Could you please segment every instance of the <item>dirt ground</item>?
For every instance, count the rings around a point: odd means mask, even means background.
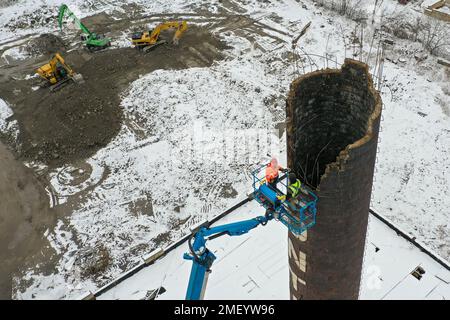
[[[126,90],[129,84],[140,76],[158,69],[178,69],[209,66],[216,60],[223,59],[222,52],[227,46],[207,31],[191,25],[176,47],[169,43],[174,33],[169,31],[161,34],[161,38],[169,41],[146,54],[132,48],[113,48],[93,53],[69,43],[55,35],[47,34],[41,35],[26,42],[25,47],[33,56],[22,60],[12,60],[0,66],[0,97],[8,103],[14,112],[13,120],[17,120],[20,132],[16,141],[10,137],[0,135],[1,140],[9,145],[9,149],[0,143],[0,261],[0,299],[10,299],[12,292],[12,276],[23,273],[26,266],[34,266],[38,263],[41,272],[50,272],[55,254],[44,236],[45,230],[52,229],[55,224],[57,212],[60,217],[70,214],[72,209],[69,205],[49,209],[49,199],[44,190],[48,183],[23,165],[23,161],[36,160],[52,167],[83,161],[114,138],[122,126],[121,94]],[[39,87],[42,82],[39,78],[30,78],[36,68],[47,63],[54,52],[60,52],[71,67],[83,76],[85,82],[81,84],[71,83],[55,92]],[[101,31],[103,25],[108,25],[108,17],[101,15],[93,18],[94,26]],[[0,55],[7,49],[0,50]]]
[[[33,60],[22,64],[10,65],[3,69],[7,71],[0,79],[0,94],[14,109],[14,119],[18,120],[20,131],[17,152],[23,159],[40,161],[51,166],[58,166],[81,158],[85,159],[107,144],[120,131],[122,120],[122,113],[120,105],[120,95],[133,80],[156,69],[180,69],[192,67],[209,66],[216,60],[223,59],[221,52],[226,45],[201,28],[191,26],[183,36],[178,47],[169,43],[157,47],[147,54],[132,48],[120,48],[91,53],[83,49],[67,52],[62,41],[54,35],[45,35],[35,40],[35,45],[27,44],[50,58],[48,51],[58,50],[75,71],[82,74],[86,83],[80,84],[71,83],[56,92],[52,92],[46,88],[34,90],[30,89],[38,83],[38,79],[23,79],[26,74],[30,74],[30,68],[38,66],[42,61]],[[171,40],[172,34],[170,31],[160,35],[165,39]]]
[[[17,141],[1,134],[0,139],[14,150],[14,157],[4,146],[0,144],[0,237],[2,241],[0,248],[0,261],[7,261],[0,266],[0,298],[9,298],[11,294],[11,275],[15,272],[23,271],[26,266],[34,266],[39,262],[39,271],[50,272],[54,255],[43,235],[45,230],[54,226],[56,217],[68,216],[82,199],[77,196],[63,204],[54,203],[56,208],[48,209],[48,199],[39,184],[40,179],[49,188],[48,175],[39,172],[39,179],[33,176],[32,172],[22,165],[22,161],[37,160],[50,166],[45,172],[62,165],[81,163],[114,138],[123,124],[120,96],[134,79],[158,69],[179,69],[210,66],[213,62],[224,58],[223,50],[227,48],[224,42],[212,35],[209,30],[220,28],[220,33],[240,32],[239,28],[251,28],[256,34],[274,37],[273,41],[282,41],[270,34],[260,31],[262,24],[245,16],[222,12],[217,14],[189,14],[188,29],[180,40],[179,46],[170,45],[173,32],[167,31],[160,35],[170,43],[157,47],[146,55],[132,48],[112,48],[92,54],[81,47],[78,34],[72,32],[62,38],[57,35],[44,34],[33,38],[22,38],[0,49],[0,56],[9,48],[22,43],[33,56],[20,60],[0,61],[0,96],[12,108],[20,130]],[[103,13],[85,18],[83,22],[99,33],[104,33],[113,38],[134,32],[166,20],[178,19],[183,13],[158,14],[143,16],[139,8],[129,4],[125,16],[109,16]],[[35,69],[48,62],[54,52],[60,52],[72,68],[83,76],[85,84],[70,84],[53,94],[46,88],[38,88],[39,78],[30,78]],[[229,188],[224,191],[224,196],[233,196],[236,190]],[[162,234],[154,240],[164,242],[166,235]],[[104,254],[101,262],[107,261],[108,255]],[[203,27],[196,27],[194,23],[200,23]],[[245,34],[252,41],[252,35]]]
[[[45,246],[47,242],[43,235],[46,229],[54,225],[56,217],[55,211],[50,209],[48,198],[41,183],[34,176],[32,170],[27,168],[19,161],[14,158],[12,154],[4,145],[0,143],[0,193],[1,197],[0,208],[0,299],[11,299],[12,283],[11,279],[20,266],[33,259],[36,253],[41,253],[46,250]]]

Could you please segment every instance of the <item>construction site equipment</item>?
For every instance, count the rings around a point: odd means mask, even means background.
[[[65,61],[59,53],[56,53],[48,63],[42,66],[35,71],[42,79],[46,80],[46,84],[50,86],[50,90],[53,91],[57,90],[70,81],[73,81],[77,83],[81,83],[84,82],[81,74],[75,73],[71,67],[65,63]]]
[[[193,228],[193,234],[188,242],[190,252],[183,255],[184,259],[193,261],[189,282],[186,295],[186,300],[198,300],[203,299],[208,279],[212,265],[216,257],[206,246],[206,241],[211,240],[224,235],[235,236],[239,236],[247,233],[260,225],[265,226],[270,220],[275,219],[280,221],[287,226],[292,233],[299,235],[315,224],[317,196],[311,191],[307,190],[307,194],[300,193],[294,201],[286,201],[287,180],[287,176],[285,175],[279,179],[278,183],[281,184],[281,188],[274,188],[266,183],[265,178],[260,176],[264,174],[264,170],[267,165],[262,165],[252,172],[254,189],[253,198],[265,208],[266,212],[265,216],[258,216],[252,219],[210,228],[208,222],[203,223]]]
[[[92,33],[64,3],[60,7],[58,17],[58,22],[60,30],[62,30],[62,23],[65,16],[66,15],[74,21],[78,28],[82,31],[81,40],[85,42],[86,48],[91,51],[96,51],[107,48],[107,47],[111,46],[111,39],[101,34]]]
[[[172,40],[173,45],[177,45],[181,36],[187,29],[187,21],[169,21],[161,23],[151,30],[147,31],[134,33],[131,40],[133,45],[138,49],[142,49],[145,53],[157,46],[167,42],[167,41],[159,38],[161,31],[174,28],[177,29]]]
[[[289,231],[296,235],[300,235],[306,230],[314,225],[316,221],[316,208],[318,197],[310,190],[303,186],[305,193],[300,193],[295,200],[295,202],[286,200],[286,195],[288,184],[288,179],[286,175],[280,178],[278,182],[278,187],[275,189],[266,183],[264,175],[265,164],[252,172],[253,179],[254,199],[262,205],[267,211],[271,211],[275,218],[288,227]]]

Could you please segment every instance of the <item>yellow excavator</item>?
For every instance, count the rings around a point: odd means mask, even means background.
[[[175,34],[172,40],[173,44],[177,45],[179,40],[182,35],[187,29],[187,21],[169,21],[158,24],[154,29],[148,31],[140,32],[132,34],[132,43],[136,48],[147,52],[159,45],[167,42],[168,41],[159,39],[161,31],[169,29],[175,28],[176,30]]]
[[[56,53],[48,63],[42,66],[35,71],[42,79],[46,80],[46,84],[50,86],[50,90],[54,91],[62,87],[62,86],[70,81],[73,81],[77,83],[81,83],[84,82],[81,74],[75,73],[70,66],[65,63],[65,61],[59,53]]]

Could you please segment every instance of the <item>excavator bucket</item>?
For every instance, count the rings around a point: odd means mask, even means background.
[[[72,79],[75,83],[80,84],[84,83],[85,82],[81,74],[77,73],[75,73],[74,75],[73,73]]]
[[[174,45],[178,45],[179,44],[179,40],[183,34],[187,29],[187,25],[186,21],[181,21],[177,29],[173,38],[172,42]]]

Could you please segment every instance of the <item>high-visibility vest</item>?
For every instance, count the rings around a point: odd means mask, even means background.
[[[301,189],[301,182],[298,178],[295,182],[289,185],[289,188],[292,194],[292,197],[296,197],[299,193]]]
[[[266,172],[265,177],[266,175],[266,180],[268,183],[272,183],[274,181],[278,178],[278,168],[275,168],[273,167],[269,164],[266,168]]]

